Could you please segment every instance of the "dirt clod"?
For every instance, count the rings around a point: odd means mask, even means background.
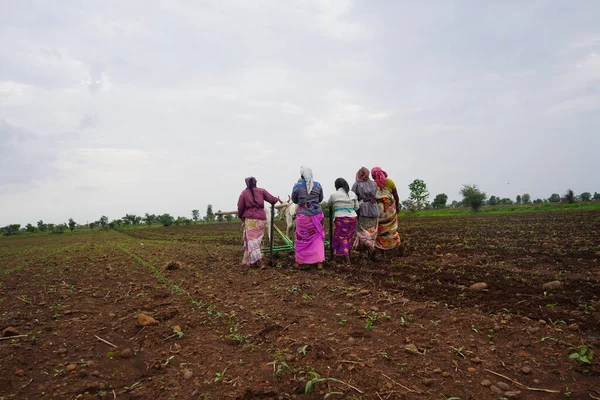
[[[488,284],[484,282],[479,282],[470,286],[470,289],[474,291],[482,291],[488,288]]]
[[[25,376],[25,371],[23,369],[20,369],[16,370],[14,374],[19,377],[21,377]]]
[[[480,384],[481,386],[488,387],[492,385],[492,382],[488,380],[483,380]]]
[[[65,369],[68,373],[69,372],[73,371],[77,369],[77,364],[73,363],[72,363],[68,365],[67,366]]]
[[[506,391],[504,394],[505,397],[511,399],[515,399],[519,397],[521,393],[521,392],[516,390],[514,391]]]
[[[473,373],[477,372],[476,368],[470,367],[466,370],[468,370],[468,372]]]
[[[176,261],[170,261],[165,267],[166,270],[178,270],[182,268],[182,264],[180,262]]]
[[[523,367],[521,371],[525,374],[530,374],[531,372],[531,368],[527,366]]]
[[[576,331],[579,330],[579,325],[575,323],[568,325],[568,327],[567,328],[572,331]]]
[[[559,290],[563,287],[563,283],[560,281],[551,281],[553,282],[548,282],[543,284],[542,287],[545,290]]]
[[[504,382],[500,382],[502,381],[496,383],[496,385],[497,387],[505,391],[509,390],[510,389],[509,385]]]
[[[193,376],[193,371],[192,371],[189,369],[184,369],[183,372],[183,378],[186,380],[188,380],[192,378]]]
[[[159,322],[152,317],[144,313],[139,313],[136,318],[136,325],[141,327],[146,326],[157,324]]]
[[[503,394],[503,390],[494,385],[491,385],[490,388],[491,391],[497,394]]]
[[[12,327],[8,327],[3,330],[2,337],[8,337],[20,335],[16,328]]]
[[[125,348],[127,349],[122,350],[120,354],[120,357],[125,359],[130,358],[133,356],[133,353],[131,349],[129,348]]]

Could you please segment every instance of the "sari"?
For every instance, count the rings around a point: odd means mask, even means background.
[[[351,247],[353,243],[353,238],[356,231],[357,223],[357,217],[336,217],[334,224],[334,231],[332,245],[336,255],[341,256],[349,256]]]
[[[358,221],[356,232],[356,237],[353,246],[354,249],[359,250],[366,249],[370,250],[374,250],[375,246],[378,229],[378,218],[376,217],[371,218],[359,216]]]
[[[324,216],[323,212],[316,215],[310,216],[302,214],[297,214],[296,219],[295,246],[295,259],[298,264],[311,264],[323,262],[325,258],[324,243],[325,233],[323,225]]]
[[[246,218],[243,224],[244,252],[242,264],[247,265],[252,265],[261,260],[262,256],[261,250],[262,240],[266,224],[266,220],[250,219]]]
[[[378,221],[377,236],[375,245],[378,249],[387,250],[395,249],[400,243],[400,238],[397,231],[398,227],[398,218],[396,204],[392,193],[393,183],[389,178],[384,187],[378,187],[376,197],[380,212],[380,215]]]

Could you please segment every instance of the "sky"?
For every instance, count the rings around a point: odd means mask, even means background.
[[[573,189],[575,193],[600,191],[600,9],[600,1],[473,1],[231,0],[101,0],[0,0],[0,227],[9,223],[64,222],[71,217],[79,223],[148,212],[191,217],[191,209],[234,210],[246,176],[256,176],[259,185],[285,200],[299,176],[300,166],[310,166],[328,198],[334,189],[334,180],[342,176],[352,184],[358,168],[381,166],[395,182],[402,200],[409,196],[408,186],[415,178],[425,180],[432,198],[442,192],[459,201],[462,184],[476,184],[489,195],[514,198],[517,194],[530,193],[533,199]]]

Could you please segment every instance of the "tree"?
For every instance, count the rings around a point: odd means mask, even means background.
[[[230,214],[226,214],[224,217],[227,222],[231,222],[233,218],[234,217]]]
[[[433,201],[432,206],[435,209],[441,209],[446,207],[447,199],[447,195],[443,193],[437,194]]]
[[[595,192],[593,198],[594,201],[600,200],[600,193]]]
[[[410,199],[416,206],[419,211],[422,207],[427,200],[429,196],[426,185],[424,181],[419,179],[415,179],[409,186],[410,194]]]
[[[223,222],[224,220],[224,216],[222,214],[218,214],[216,218],[218,222]],[[219,210],[218,209],[218,213],[220,213],[223,211]]]
[[[156,215],[147,213],[145,213],[145,217],[142,219],[145,224],[150,225],[151,225],[157,221],[157,219]]]
[[[569,189],[568,190],[565,195],[564,199],[567,203],[572,204],[576,202],[576,197],[573,191],[574,190]]]
[[[496,196],[492,195],[489,199],[487,203],[487,204],[491,206],[495,206],[498,205],[499,201],[499,200]]]
[[[75,228],[76,224],[76,222],[71,218],[69,218],[68,225],[69,228],[71,232],[73,232]]]
[[[169,226],[174,224],[175,220],[173,217],[166,213],[157,217],[157,221],[164,226]]]
[[[542,204],[543,202],[543,200],[538,198],[539,199],[534,200],[533,203],[536,204]]]
[[[453,200],[450,206],[452,208],[458,208],[460,207],[461,203],[456,200]]]
[[[206,215],[206,219],[208,222],[212,222],[215,220],[215,216],[213,212],[212,206],[210,203],[207,207]]]
[[[466,206],[470,206],[476,213],[480,208],[484,202],[487,197],[487,195],[483,192],[475,185],[463,185],[462,190],[461,188],[460,193],[463,197],[463,204]]]
[[[530,194],[526,193],[522,195],[522,203],[525,204],[531,204],[531,198]]]
[[[409,199],[407,199],[402,201],[401,202],[401,207],[405,209],[413,211],[413,212],[416,211],[416,207],[414,205],[413,201]]]
[[[199,210],[195,209],[196,210],[192,210],[192,218],[196,223],[199,219]]]
[[[590,192],[584,192],[580,194],[580,200],[585,202],[590,201],[592,197]]]
[[[104,229],[106,229],[108,224],[108,217],[103,215],[98,222],[100,226]]]
[[[92,222],[88,224],[91,230],[93,231],[96,225],[96,223],[94,222]]]
[[[52,233],[55,234],[63,234],[66,229],[67,229],[67,225],[63,223],[64,224],[59,224],[53,227]]]
[[[29,223],[25,226],[26,231],[29,233],[34,233],[36,231],[36,227]]]
[[[45,232],[47,228],[47,225],[42,221],[44,220],[41,220],[37,222],[38,229],[42,232]]]
[[[521,204],[522,199],[521,196],[522,195],[517,195],[516,200],[516,204]]]
[[[548,199],[549,202],[553,203],[557,203],[561,201],[560,195],[556,193],[553,193]]]
[[[513,201],[509,198],[503,198],[499,200],[498,204],[501,205],[512,205],[513,203]]]

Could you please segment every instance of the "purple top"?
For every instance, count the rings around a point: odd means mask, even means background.
[[[253,188],[254,194],[254,198],[253,200],[252,192],[248,189],[243,190],[238,201],[238,217],[243,220],[247,218],[261,220],[265,220],[266,218],[264,207],[264,201],[274,204],[279,200],[264,189],[255,187]]]

